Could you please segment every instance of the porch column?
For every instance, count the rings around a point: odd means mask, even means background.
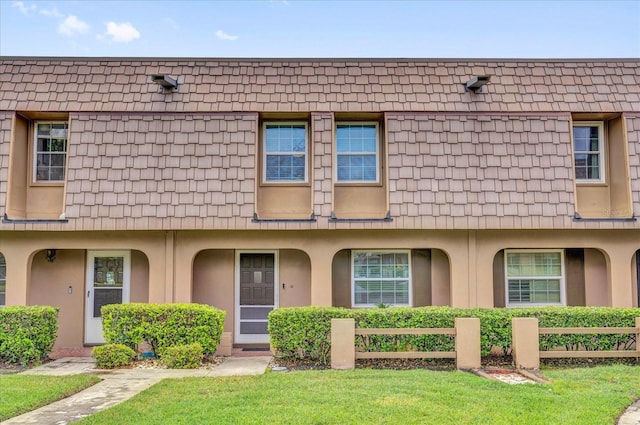
[[[477,297],[476,307],[485,308],[493,308],[495,303],[494,296],[494,275],[493,264],[496,253],[494,247],[489,247],[478,242],[476,253],[476,276],[470,276],[470,279],[474,279],[476,287]]]
[[[606,249],[607,259],[607,267],[609,302],[611,307],[623,307],[628,308],[633,307],[633,286],[635,282],[632,275],[632,271],[631,262],[634,254],[633,250],[623,246],[612,246]]]
[[[318,306],[332,306],[332,272],[333,250],[327,248],[322,246],[317,246],[312,249],[306,249],[311,261],[311,305]]]
[[[28,284],[30,280],[31,268],[31,259],[32,249],[21,247],[2,245],[0,252],[4,255],[6,266],[6,305],[27,305],[28,299]]]
[[[445,251],[449,255],[450,265],[450,292],[451,296],[450,305],[453,307],[466,308],[470,307],[469,276],[469,264],[468,241],[466,238],[460,240],[459,244],[453,245]]]

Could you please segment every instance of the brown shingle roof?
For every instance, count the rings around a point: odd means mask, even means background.
[[[526,112],[539,111],[632,111],[640,101],[639,60],[569,60],[565,61],[499,60],[450,60],[318,59],[283,60],[273,59],[154,59],[0,58],[0,110],[97,111],[157,112],[272,111],[460,111]],[[174,93],[162,93],[158,85],[148,82],[150,74],[168,74],[178,79],[180,86]],[[493,75],[484,93],[465,93],[462,86],[472,75]]]

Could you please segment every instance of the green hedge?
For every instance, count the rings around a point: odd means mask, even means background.
[[[56,339],[58,327],[57,308],[45,306],[11,306],[0,308],[0,361],[7,363],[25,365],[29,363],[38,363],[51,351]]]
[[[481,351],[483,356],[487,356],[494,347],[509,355],[511,348],[511,320],[515,317],[537,317],[541,327],[633,327],[635,317],[640,315],[640,309],[588,307],[506,308],[484,309],[465,309],[441,307],[365,309],[347,309],[331,307],[296,307],[273,310],[269,316],[269,330],[272,346],[281,357],[304,359],[328,365],[330,350],[330,318],[355,318],[356,327],[369,328],[402,328],[423,327],[427,328],[454,327],[455,317],[478,317],[481,323]],[[422,336],[400,335],[395,336],[381,335],[357,337],[356,343],[362,351],[448,351],[454,349],[454,337],[443,335],[428,335]],[[554,348],[597,350],[632,349],[636,340],[633,334],[615,335],[544,335],[540,337],[540,346],[542,350]]]
[[[201,346],[205,357],[213,356],[219,343],[223,328],[226,312],[207,305],[197,304],[160,304],[131,303],[127,304],[115,304],[103,306],[102,311],[103,330],[106,342],[124,344],[136,350],[139,343],[146,342],[150,344],[156,356],[160,358],[168,347],[197,343]]]
[[[117,368],[126,366],[132,363],[136,356],[136,352],[129,347],[123,344],[104,344],[104,345],[93,347],[91,354],[94,359],[95,357],[95,364],[97,368],[108,369]]]
[[[166,365],[168,368],[177,369],[193,369],[199,367],[203,358],[203,350],[199,343],[193,343],[195,344],[179,345],[167,348],[162,359],[162,363]]]

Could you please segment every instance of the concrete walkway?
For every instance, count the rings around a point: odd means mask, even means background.
[[[638,400],[628,407],[618,420],[617,425],[640,425],[640,400]]]
[[[4,421],[2,425],[18,424],[65,425],[129,399],[140,392],[166,378],[199,377],[211,377],[253,375],[263,374],[268,366],[271,357],[260,356],[260,357],[228,357],[220,364],[210,369],[181,370],[171,369],[134,369],[100,370],[94,368],[93,358],[63,358],[29,370],[21,373],[32,375],[51,375],[58,376],[82,373],[90,373],[101,377],[102,381],[76,394],[33,411]]]

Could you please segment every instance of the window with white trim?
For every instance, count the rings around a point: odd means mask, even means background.
[[[5,300],[6,292],[6,264],[4,256],[0,252],[0,306],[6,305],[6,298]]]
[[[505,250],[506,300],[509,307],[540,305],[565,305],[565,287],[564,250]]]
[[[354,251],[352,253],[352,307],[374,307],[382,303],[395,306],[411,306],[411,278],[410,251]]]
[[[379,172],[380,154],[378,124],[374,122],[337,122],[336,127],[336,181],[340,183],[374,183],[379,182]]]
[[[263,130],[264,143],[263,148],[263,182],[268,183],[303,183],[308,181],[307,158],[308,152],[307,129],[307,123],[301,122],[291,123],[265,123]]]
[[[574,155],[575,176],[577,182],[604,182],[604,126],[603,122],[574,122],[573,127]]]
[[[63,182],[65,178],[65,171],[67,147],[68,129],[68,122],[35,122],[35,132],[34,167],[33,166],[34,182]]]

